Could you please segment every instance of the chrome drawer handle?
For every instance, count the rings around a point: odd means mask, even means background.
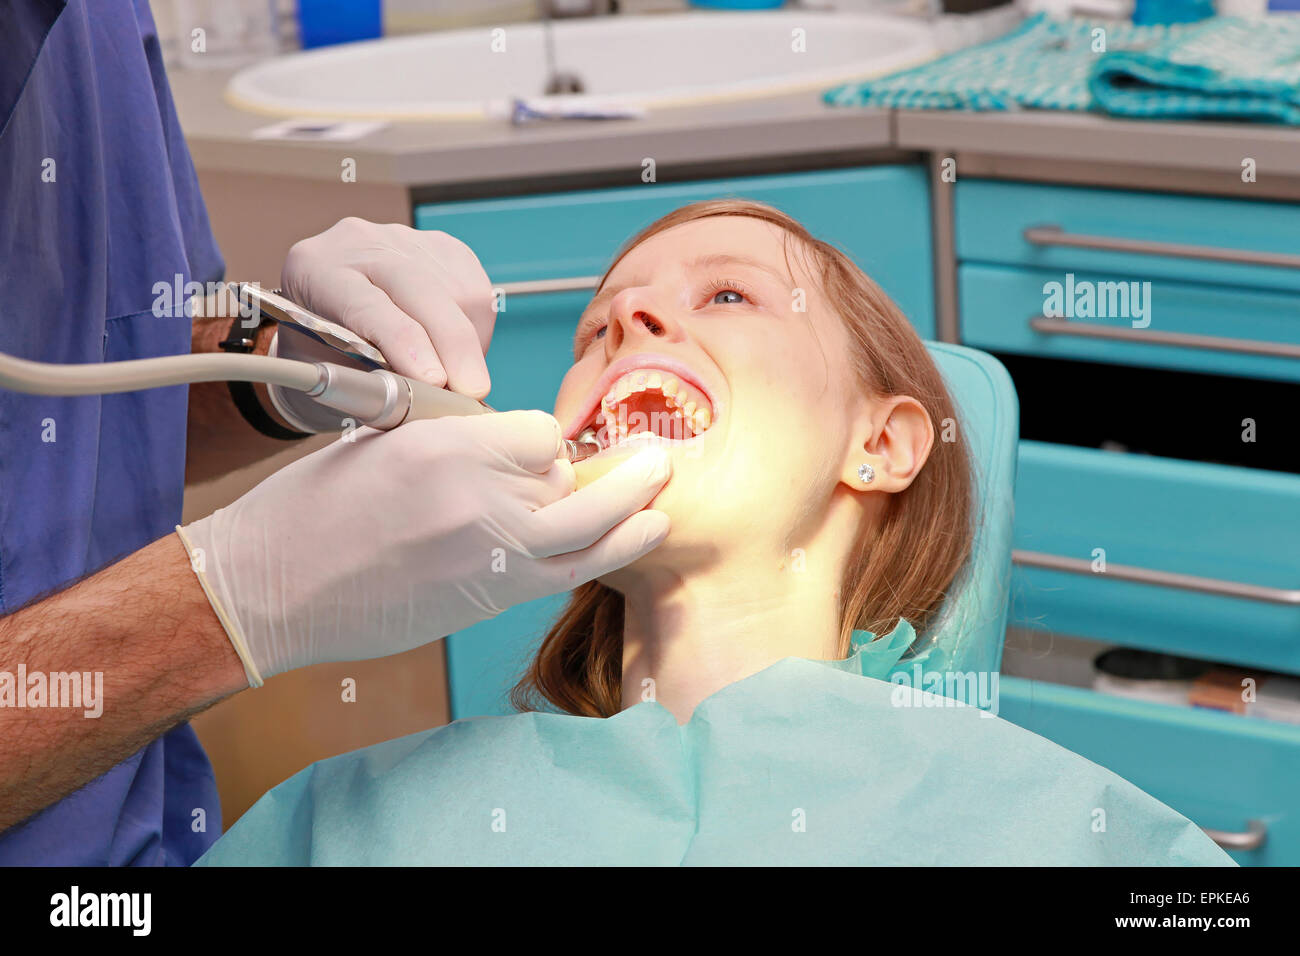
[[[1260,820],[1249,820],[1247,832],[1225,831],[1202,827],[1203,832],[1222,848],[1226,850],[1246,851],[1258,849],[1267,842],[1267,825]]]
[[[1060,318],[1046,318],[1039,316],[1030,316],[1029,325],[1035,331],[1043,334],[1126,341],[1134,343],[1173,346],[1288,358],[1300,358],[1300,344],[1265,341],[1177,332],[1110,326],[1094,323],[1079,322]]]
[[[1300,269],[1300,255],[1196,245],[1070,233],[1055,225],[1042,225],[1026,228],[1022,234],[1026,241],[1038,246],[1057,246],[1206,260],[1234,263]]]
[[[499,290],[506,296],[520,296],[573,291],[590,291],[595,289],[600,282],[601,276],[581,276],[552,279],[526,280],[496,284],[493,289]]]
[[[1300,589],[1283,589],[1225,580],[1109,563],[1104,572],[1094,571],[1091,560],[1017,549],[1012,552],[1013,563],[1022,566],[1109,578],[1269,603],[1300,607]]]

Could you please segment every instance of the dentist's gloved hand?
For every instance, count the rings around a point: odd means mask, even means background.
[[[672,466],[662,449],[645,449],[577,492],[572,464],[555,458],[561,430],[553,417],[537,410],[413,421],[387,433],[365,428],[283,468],[226,508],[178,530],[213,607],[244,662],[252,687],[274,674],[314,663],[372,658],[409,650],[493,616],[513,605],[567,590],[629,563],[654,548],[669,531],[665,513],[643,509],[665,484]]]
[[[339,323],[374,344],[398,373],[480,399],[489,393],[490,381],[484,357],[493,333],[495,318],[491,283],[476,255],[465,243],[443,232],[416,230],[401,224],[379,224],[348,217],[324,232],[296,243],[288,252],[281,276],[285,296],[327,319]],[[296,354],[307,337],[278,335],[277,355],[319,361],[319,357]]]

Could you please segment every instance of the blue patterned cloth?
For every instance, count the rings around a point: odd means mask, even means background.
[[[980,111],[1004,111],[1021,109],[1102,110],[1116,115],[1177,118],[1263,119],[1300,124],[1300,18],[1274,17],[1250,21],[1219,17],[1192,24],[1144,25],[1076,19],[1056,21],[1040,13],[1004,37],[891,76],[843,85],[826,92],[824,99],[829,105],[916,109],[960,109]]]

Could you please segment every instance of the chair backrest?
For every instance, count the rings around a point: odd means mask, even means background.
[[[1017,393],[1005,368],[993,356],[970,348],[943,343],[926,343],[944,378],[961,417],[958,426],[966,437],[973,462],[977,522],[971,564],[945,602],[937,627],[902,658],[895,670],[913,671],[919,663],[925,671],[971,674],[994,673],[1000,668],[1009,605],[1015,472],[1017,461],[1019,418]]]

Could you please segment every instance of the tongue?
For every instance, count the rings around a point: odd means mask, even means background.
[[[628,436],[649,430],[660,437],[678,439],[691,437],[691,433],[681,417],[674,417],[672,409],[661,394],[650,389],[630,396],[619,408],[619,421],[626,424]]]

